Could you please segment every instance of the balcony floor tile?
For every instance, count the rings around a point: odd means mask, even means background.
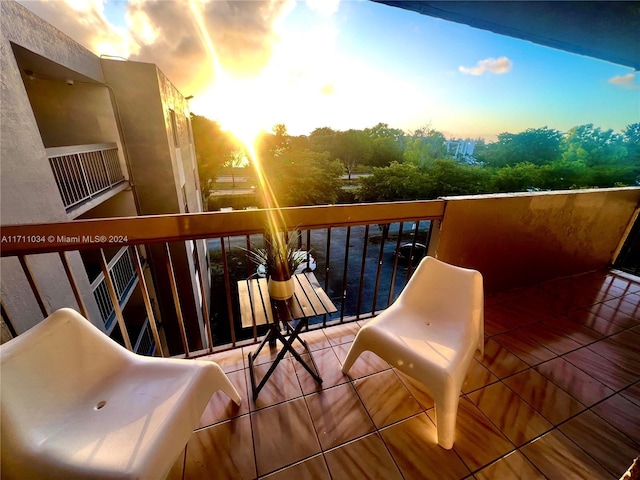
[[[589,454],[614,475],[625,471],[629,466],[628,458],[637,456],[640,451],[640,444],[630,438],[593,412],[587,410],[560,427],[561,431],[582,449]],[[606,451],[602,449],[602,443],[616,447]]]
[[[548,479],[608,479],[619,478],[612,475],[583,450],[558,430],[554,430],[533,442],[526,445],[522,448],[522,452]]]
[[[393,370],[387,370],[355,381],[354,385],[362,402],[377,428],[381,428],[424,411],[424,410],[401,381]]]
[[[348,374],[351,379],[356,379],[384,371],[390,369],[390,365],[372,352],[364,351],[354,363]],[[343,364],[349,350],[350,344],[341,344],[333,347],[334,351],[338,357],[341,364]]]
[[[445,450],[438,446],[437,441],[436,427],[426,414],[421,414],[384,429],[380,432],[384,441],[405,479],[413,479],[436,478],[444,480],[451,479],[458,479],[466,477],[470,472],[454,450]]]
[[[636,442],[640,444],[640,407],[621,395],[615,395],[594,407],[592,410]]]
[[[341,364],[332,348],[325,348],[325,349],[314,351],[312,354],[319,373],[323,381],[320,385],[300,363],[294,360],[293,365],[303,392],[305,395],[316,392],[349,382],[349,378],[341,372]],[[301,355],[303,360],[310,364],[308,354]]]
[[[586,407],[535,370],[531,369],[504,380],[505,383],[548,420],[556,426],[585,409]]]
[[[344,384],[323,391],[319,393],[305,397],[306,402],[323,450],[326,450],[372,432],[376,429],[356,392],[351,384]]]
[[[606,398],[614,393],[614,391],[583,371],[578,368],[563,358],[557,358],[537,366],[536,370],[568,393],[584,405],[590,406]]]
[[[221,390],[213,394],[200,420],[199,428],[205,427],[249,413],[250,409],[249,402],[250,394],[247,385],[246,370],[240,370],[226,374],[241,396],[241,403],[239,406],[234,403],[229,401],[228,397]]]
[[[622,396],[631,401],[640,407],[640,382],[637,383],[630,387],[629,387],[621,392]]]
[[[491,371],[491,373],[500,378],[504,378],[515,374],[521,371],[526,370],[529,366],[506,348],[502,346],[493,339],[490,339],[485,342],[485,351],[481,363]]]
[[[470,470],[474,471],[494,461],[512,451],[515,447],[508,439],[481,410],[464,396],[459,403],[456,427],[456,439],[453,449],[460,457]],[[435,425],[436,419],[436,413],[434,408],[426,412]]]
[[[519,451],[515,451],[474,474],[474,477],[478,480],[517,479],[522,480],[544,480],[546,477],[523,455]]]
[[[547,420],[517,394],[504,384],[500,382],[469,394],[468,398],[505,434],[514,445],[519,446],[541,435],[553,427]]]
[[[587,346],[563,356],[563,358],[614,390],[620,390],[632,384],[640,378],[640,372],[632,369],[623,362],[616,361],[618,359],[604,357]]]
[[[278,471],[274,473],[260,478],[266,480],[297,480],[306,479],[331,480],[325,459],[323,455],[316,455],[316,456]]]
[[[366,436],[325,453],[325,456],[332,478],[341,479],[402,480],[402,475],[386,447],[379,434],[375,433]]]
[[[277,366],[259,393],[258,398],[254,401],[251,395],[249,401],[252,411],[302,396],[302,390],[300,386],[292,360],[289,358],[284,358]],[[271,367],[272,363],[262,363],[254,367],[256,385],[258,385]],[[249,391],[251,382],[248,371],[247,372]]]
[[[251,401],[246,356],[256,345],[204,357],[218,362],[241,393],[243,401],[238,408],[221,392],[214,394],[199,426],[171,471],[169,479],[247,478],[277,480],[362,478],[367,479],[458,479],[619,478],[640,452],[640,330],[639,313],[640,283],[611,272],[595,272],[487,297],[485,356],[474,359],[462,388],[454,448],[446,451],[437,445],[434,402],[427,388],[393,368],[374,354],[366,351],[354,364],[348,377],[339,371],[362,321],[304,333],[324,382],[319,386],[302,366],[288,355],[274,372],[255,402]],[[258,379],[265,373],[276,354],[265,347],[256,368]]]
[[[185,480],[206,478],[213,479],[225,479],[234,478],[248,480],[256,477],[255,459],[252,439],[252,426],[249,414],[220,424],[196,431],[187,444],[184,476]]]
[[[259,410],[251,414],[251,423],[258,475],[265,475],[319,453],[321,449],[308,408],[303,398],[294,400]],[[245,462],[252,457],[245,457]]]

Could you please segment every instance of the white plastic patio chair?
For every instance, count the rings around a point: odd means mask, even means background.
[[[31,329],[0,347],[0,364],[2,375],[0,398],[1,420],[1,460],[2,478],[32,479],[47,478],[118,479],[160,479],[165,477],[186,444],[213,393],[222,389],[235,403],[240,404],[240,396],[220,367],[215,362],[144,357],[130,352],[102,333],[78,313],[70,309],[60,309]]]
[[[342,370],[346,375],[355,361],[363,351],[371,351],[402,372],[424,384],[435,400],[437,435],[439,445],[446,449],[452,448],[455,438],[455,428],[458,404],[461,387],[476,349],[484,351],[483,283],[481,274],[477,271],[453,266],[430,257],[425,257],[421,262],[398,298],[390,307],[359,330],[345,360]]]

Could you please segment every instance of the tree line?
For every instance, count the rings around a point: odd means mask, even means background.
[[[454,158],[442,133],[428,126],[408,132],[379,123],[369,129],[340,131],[325,127],[315,129],[310,135],[290,136],[283,124],[276,125],[272,132],[262,134],[255,145],[261,168],[282,206],[430,199],[452,195],[640,185],[640,122],[629,125],[620,132],[602,129],[591,124],[576,126],[565,133],[547,127],[531,128],[519,133],[501,133],[495,142],[487,143],[482,139],[463,139],[475,143],[474,155]],[[224,174],[247,155],[244,146],[215,122],[200,116],[192,115],[193,132],[202,188],[206,191],[217,176]],[[353,191],[344,191],[341,176],[367,171],[371,175],[360,179],[360,189]]]

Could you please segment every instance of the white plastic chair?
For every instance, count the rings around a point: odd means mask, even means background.
[[[215,362],[144,357],[130,352],[106,336],[75,311],[62,308],[28,331],[0,347],[0,362],[2,378],[0,397],[1,419],[1,460],[2,478],[72,478],[93,479],[138,478],[159,479],[164,478],[185,446],[213,393],[222,389],[235,403],[240,404],[240,396],[220,367]]]
[[[421,262],[398,298],[390,307],[359,330],[345,360],[342,370],[346,375],[362,352],[371,351],[399,370],[425,385],[435,400],[437,433],[439,445],[446,449],[452,448],[455,437],[455,428],[458,404],[461,387],[476,349],[484,352],[483,282],[479,272],[450,265],[430,257],[425,257]]]

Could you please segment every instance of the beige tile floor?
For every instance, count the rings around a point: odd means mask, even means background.
[[[245,356],[256,346],[233,350],[207,357],[219,363],[243,396],[239,408],[220,392],[213,396],[196,430],[170,474],[171,479],[423,479],[512,479],[521,478],[596,479],[619,478],[640,452],[640,283],[610,272],[598,272],[555,281],[486,298],[486,345],[484,359],[475,359],[465,382],[458,411],[456,443],[449,452],[437,446],[433,401],[426,389],[368,352],[355,363],[348,377],[339,370],[359,326],[357,322],[304,333],[324,381],[320,387],[296,361],[285,357],[254,403],[251,397]],[[258,375],[265,373],[273,356],[268,350],[259,358]]]

